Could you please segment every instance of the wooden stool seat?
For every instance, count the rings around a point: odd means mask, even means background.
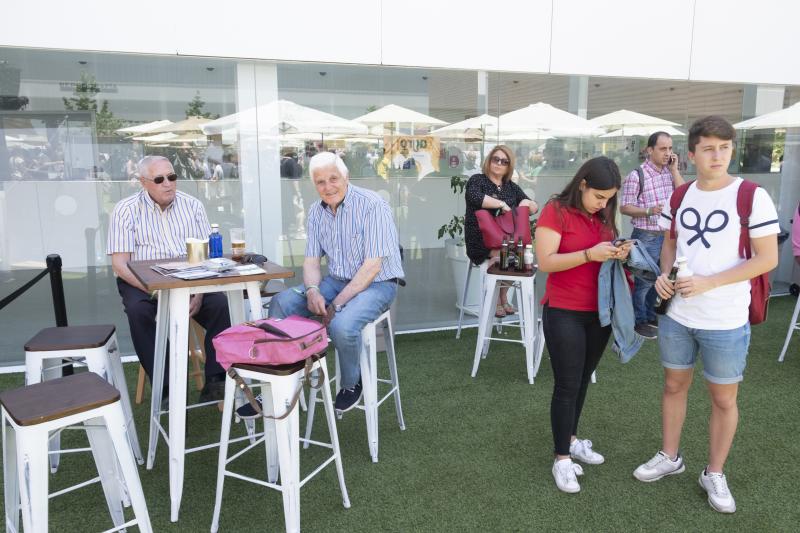
[[[98,348],[104,346],[115,332],[115,325],[100,325],[74,326],[45,328],[40,331],[24,345],[25,351],[31,352],[77,350],[84,349]]]
[[[77,414],[110,404],[120,399],[120,392],[105,380],[93,372],[84,372],[77,374],[5,391],[0,394],[0,403],[18,426],[31,426]]]
[[[289,364],[262,365],[240,364],[236,364],[232,365],[235,369],[239,369],[266,374],[282,376],[291,375],[305,368],[306,360],[302,360],[297,362]],[[323,352],[317,355],[318,358],[324,357],[327,353]]]

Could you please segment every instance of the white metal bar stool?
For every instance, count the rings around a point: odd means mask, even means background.
[[[298,381],[305,371],[305,360],[291,365],[233,365],[240,377],[251,381],[252,386],[262,386],[263,412],[277,419],[264,419],[264,431],[254,443],[249,444],[243,449],[228,457],[229,435],[234,406],[233,402],[236,384],[229,375],[226,379],[226,384],[220,441],[216,496],[211,529],[212,533],[218,531],[225,475],[277,490],[282,493],[286,531],[290,533],[300,531],[300,488],[331,462],[335,463],[344,507],[349,509],[350,503],[345,483],[332,400],[330,389],[322,383],[324,406],[331,443],[308,441],[312,444],[330,449],[332,454],[302,480],[300,476],[299,441],[304,440],[299,437],[299,411],[291,401],[298,391]],[[257,479],[227,469],[232,462],[261,443],[265,442],[268,470],[268,481]],[[326,375],[326,360],[323,353],[321,358],[314,361],[310,369]],[[277,475],[270,471],[276,452],[280,468],[280,484],[277,484]]]
[[[484,278],[482,301],[479,320],[479,327],[472,371],[472,378],[476,376],[481,359],[485,358],[488,354],[489,347],[491,340],[523,344],[525,349],[527,377],[530,384],[534,384],[534,379],[538,372],[544,342],[536,340],[540,329],[537,314],[534,291],[535,272],[517,272],[500,270],[496,264],[488,269]],[[519,317],[519,325],[506,325],[506,327],[519,327],[521,331],[521,339],[512,339],[500,338],[491,336],[494,323],[494,312],[499,295],[501,282],[512,283],[518,295]]]
[[[800,330],[800,321],[798,321],[798,315],[800,315],[800,297],[798,297],[789,325],[789,327],[783,347],[778,359],[778,362],[783,362],[794,331]]]
[[[485,276],[489,265],[489,261],[488,259],[476,267],[470,260],[467,264],[467,271],[463,289],[459,315],[458,325],[455,339],[460,339],[462,329],[463,317],[465,312],[466,302],[469,290],[471,276],[473,268],[479,268],[480,284],[482,288],[485,281]],[[482,305],[482,297],[480,302]]]
[[[6,523],[6,531],[18,531],[20,509],[22,513],[24,532],[29,533],[48,532],[48,499],[94,482],[94,480],[48,495],[48,448],[49,434],[65,427],[81,423],[85,425],[107,504],[115,527],[109,531],[119,531],[136,524],[143,533],[152,531],[146,504],[137,469],[128,441],[126,420],[120,401],[120,391],[91,371],[77,374],[11,390],[1,393],[3,436],[3,453]],[[122,487],[127,487],[135,518],[126,522],[121,501]]]
[[[378,407],[391,397],[394,397],[397,418],[400,429],[405,431],[405,426],[402,409],[393,333],[390,310],[387,310],[375,320],[367,324],[362,331],[362,348],[360,356],[360,365],[363,390],[363,398],[356,407],[364,411],[366,416],[368,443],[372,462],[378,462],[379,439],[378,420]],[[379,378],[377,374],[377,326],[382,327],[389,372],[389,379]],[[314,418],[315,404],[318,400],[316,389],[312,389],[308,402],[308,411],[306,433],[306,440],[310,439]],[[388,384],[390,388],[379,399],[378,383]],[[339,387],[339,364],[337,351],[336,358],[336,377],[330,381],[335,381],[337,391]]]
[[[125,417],[129,442],[138,463],[142,465],[144,461],[138,439],[129,396],[121,361],[114,325],[89,325],[85,326],[54,327],[41,330],[25,344],[26,366],[25,380],[27,385],[33,384],[62,376],[62,360],[66,359],[71,364],[85,365],[90,371],[100,376],[119,390],[122,407]],[[60,460],[60,430],[52,436],[50,443],[50,468],[53,473],[57,471]]]

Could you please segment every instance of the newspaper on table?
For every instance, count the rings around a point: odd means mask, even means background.
[[[252,275],[266,273],[263,269],[257,265],[253,264],[246,264],[242,265],[236,264],[225,270],[211,270],[203,263],[197,264],[193,264],[183,261],[174,261],[151,266],[151,269],[163,275],[174,277],[184,280],[191,280],[211,278],[217,278]]]

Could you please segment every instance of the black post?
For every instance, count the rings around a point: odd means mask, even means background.
[[[61,273],[62,265],[61,257],[57,254],[49,254],[46,259],[46,264],[50,273],[51,289],[56,325],[58,327],[64,327],[68,326],[62,275]],[[74,370],[72,365],[67,365],[62,368],[62,375],[72,375]],[[69,361],[62,360],[63,364]]]
[[[51,288],[56,325],[58,327],[68,327],[66,307],[62,277],[61,273],[62,265],[61,257],[57,254],[49,254],[46,259],[46,263],[50,274]]]

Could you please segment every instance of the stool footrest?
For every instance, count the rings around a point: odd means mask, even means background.
[[[101,479],[98,475],[97,477],[91,479],[52,493],[48,494],[48,498],[53,498],[73,491],[84,487],[101,481]]]

